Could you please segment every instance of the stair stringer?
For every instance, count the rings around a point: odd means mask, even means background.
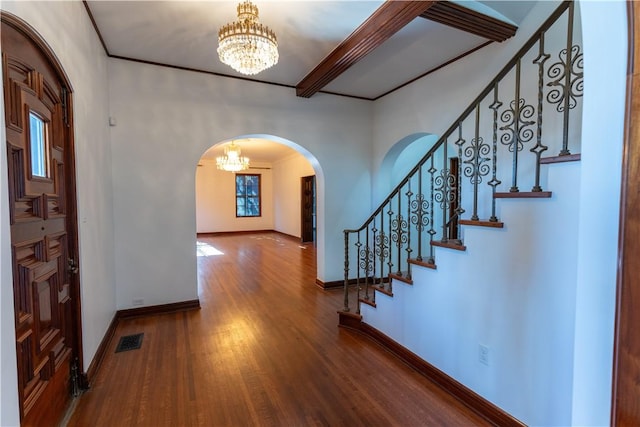
[[[377,292],[376,299],[377,308],[362,305],[361,312],[364,321],[503,410],[529,425],[571,425],[573,381],[572,377],[577,263],[578,211],[580,187],[580,163],[548,164],[548,181],[554,195],[549,199],[510,199],[498,201],[499,216],[505,223],[504,229],[490,229],[479,227],[465,227],[463,237],[467,252],[436,248],[437,270],[414,266],[412,287],[396,280],[393,284],[393,298]],[[479,348],[481,344],[489,348],[489,365],[479,362]]]

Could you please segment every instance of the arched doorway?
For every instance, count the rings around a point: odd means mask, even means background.
[[[321,168],[313,155],[297,144],[274,136],[250,135],[219,142],[204,152],[196,169],[196,231],[198,235],[209,234],[268,231],[273,231],[297,240],[302,243],[315,245],[319,222],[318,207],[321,202],[317,189],[321,188],[323,180]],[[240,156],[249,158],[249,169],[233,172],[225,171],[218,167],[217,160],[232,143],[241,151]]]
[[[381,162],[377,180],[374,184],[374,206],[383,201],[384,199],[393,189],[411,170],[416,164],[418,159],[422,158],[433,145],[437,142],[438,136],[430,133],[415,133],[402,138],[389,148]]]

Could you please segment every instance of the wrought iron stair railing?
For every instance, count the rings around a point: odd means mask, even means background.
[[[551,197],[551,193],[542,189],[541,164],[549,162],[541,157],[549,148],[557,149],[557,157],[571,156],[571,150],[579,149],[581,108],[583,88],[583,55],[579,44],[575,44],[574,2],[568,1],[562,3],[428,151],[418,163],[359,228],[344,230],[345,257],[344,264],[344,312],[350,312],[349,286],[356,290],[356,314],[360,312],[359,302],[375,305],[375,290],[392,295],[393,279],[411,283],[412,265],[435,268],[435,245],[464,251],[461,225],[502,227],[497,211],[496,199],[508,197]],[[531,192],[520,192],[522,185],[531,185]]]

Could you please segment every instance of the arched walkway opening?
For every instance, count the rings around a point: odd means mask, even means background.
[[[308,151],[294,142],[271,135],[242,135],[235,138],[217,142],[204,152],[198,162],[195,181],[196,223],[196,232],[199,237],[236,233],[275,232],[277,237],[297,240],[302,248],[315,249],[323,237],[319,231],[322,226],[321,216],[323,177],[321,168],[316,158]],[[232,143],[240,149],[240,156],[248,158],[249,168],[233,172],[220,169],[217,159],[225,155],[225,151]],[[197,257],[220,255],[220,251],[200,238],[197,241]]]
[[[433,134],[421,132],[409,135],[401,139],[391,146],[383,158],[379,170],[374,186],[374,207],[381,203],[393,189],[411,170],[417,163],[438,140],[438,136]]]

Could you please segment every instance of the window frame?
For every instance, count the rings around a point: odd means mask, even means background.
[[[256,218],[262,216],[262,183],[261,174],[249,173],[237,173],[234,178],[235,194],[235,208],[236,218]],[[257,196],[251,196],[247,194],[247,177],[256,177],[258,182],[258,187]],[[258,206],[258,214],[256,215],[247,214],[248,210],[247,209],[249,199],[256,199]],[[244,199],[245,215],[240,215],[238,211],[238,199]],[[244,187],[241,195],[239,194],[238,187],[238,177],[243,177],[243,183]]]

